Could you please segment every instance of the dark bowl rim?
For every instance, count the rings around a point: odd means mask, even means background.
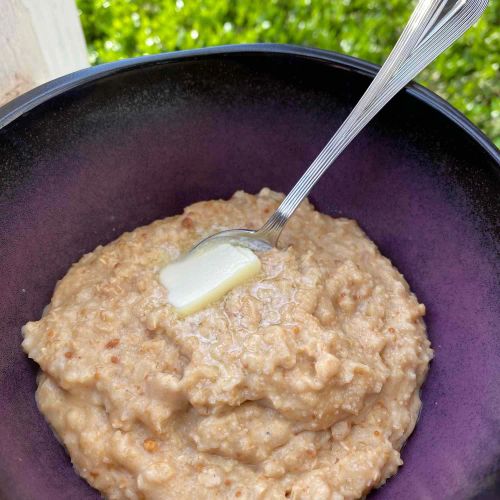
[[[371,77],[376,74],[380,66],[365,60],[335,52],[303,46],[267,43],[225,45],[149,55],[115,61],[82,69],[42,84],[10,101],[0,108],[0,130],[37,106],[67,91],[84,84],[134,68],[168,62],[195,60],[209,56],[223,56],[231,54],[265,55],[274,54],[288,55],[331,64],[346,70]],[[460,112],[445,100],[416,82],[412,82],[403,90],[440,113],[464,131],[485,150],[500,169],[500,152],[494,144],[482,131]]]

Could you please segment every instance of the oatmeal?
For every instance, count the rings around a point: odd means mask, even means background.
[[[110,499],[224,498],[257,499],[348,499],[361,497],[395,473],[401,462],[399,450],[415,425],[420,406],[419,389],[425,377],[432,354],[422,318],[425,309],[412,294],[406,281],[353,221],[322,215],[304,202],[282,233],[280,248],[258,254],[262,267],[258,275],[237,287],[201,311],[181,318],[169,303],[167,290],[159,283],[158,271],[202,238],[220,230],[237,227],[259,228],[283,197],[265,188],[256,196],[238,192],[228,201],[201,202],[186,208],[183,215],[163,219],[129,233],[83,257],[58,284],[51,302],[41,319],[23,326],[23,348],[41,367],[36,396],[38,406],[66,448],[78,473]]]

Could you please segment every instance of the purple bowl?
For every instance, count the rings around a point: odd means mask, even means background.
[[[20,350],[22,324],[39,317],[57,281],[82,254],[110,241],[124,231],[180,211],[186,205],[198,200],[229,196],[239,188],[253,193],[265,185],[286,193],[355,104],[377,69],[371,64],[329,52],[287,46],[255,45],[225,47],[147,57],[87,69],[51,82],[13,101],[0,110],[0,310],[2,319],[0,341],[0,498],[20,500],[98,499],[98,494],[74,473],[69,459],[38,411],[34,399],[36,367]],[[311,200],[323,212],[355,218],[407,278],[416,294],[428,306],[427,325],[436,355],[422,393],[424,406],[416,429],[403,451],[404,467],[371,498],[392,499],[455,499],[495,497],[500,453],[500,311],[498,216],[500,212],[499,153],[483,134],[454,109],[427,90],[413,83],[393,100],[342,155],[312,193]]]

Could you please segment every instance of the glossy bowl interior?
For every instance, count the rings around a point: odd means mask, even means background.
[[[376,68],[366,63],[332,53],[282,46],[238,46],[150,57],[85,70],[42,87],[0,110],[0,214],[0,498],[35,500],[97,499],[99,495],[73,472],[70,461],[39,413],[34,400],[36,368],[20,351],[20,325],[39,317],[57,281],[79,256],[135,227],[181,211],[184,206],[198,200],[230,196],[237,188],[255,192],[264,186],[286,192],[336,129],[368,84]],[[500,392],[498,388],[500,359],[498,253],[499,176],[498,151],[467,120],[434,95],[414,85],[394,99],[343,154],[310,195],[321,212],[355,218],[407,278],[416,294],[427,306],[427,325],[436,356],[422,394],[424,404],[418,426],[403,451],[404,467],[372,497],[387,499],[461,499],[493,495],[499,457]]]

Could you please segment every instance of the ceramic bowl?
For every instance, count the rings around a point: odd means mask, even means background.
[[[0,111],[0,498],[16,500],[96,499],[100,496],[73,472],[70,460],[38,411],[34,399],[37,367],[22,353],[20,328],[26,321],[39,318],[57,282],[81,255],[116,238],[122,232],[181,211],[184,206],[199,200],[228,197],[239,188],[254,193],[264,186],[286,193],[347,115],[378,69],[371,64],[335,53],[280,45],[252,45],[224,47],[145,57],[87,69],[49,83],[17,99]],[[418,85],[412,84],[386,107],[339,158],[310,195],[312,201],[322,212],[354,218],[407,278],[417,296],[427,307],[426,323],[436,355],[422,391],[423,407],[418,426],[401,453],[405,465],[372,498],[414,500],[487,498],[494,495],[500,448],[500,313],[498,216],[500,212],[499,153],[483,134],[447,103]]]

